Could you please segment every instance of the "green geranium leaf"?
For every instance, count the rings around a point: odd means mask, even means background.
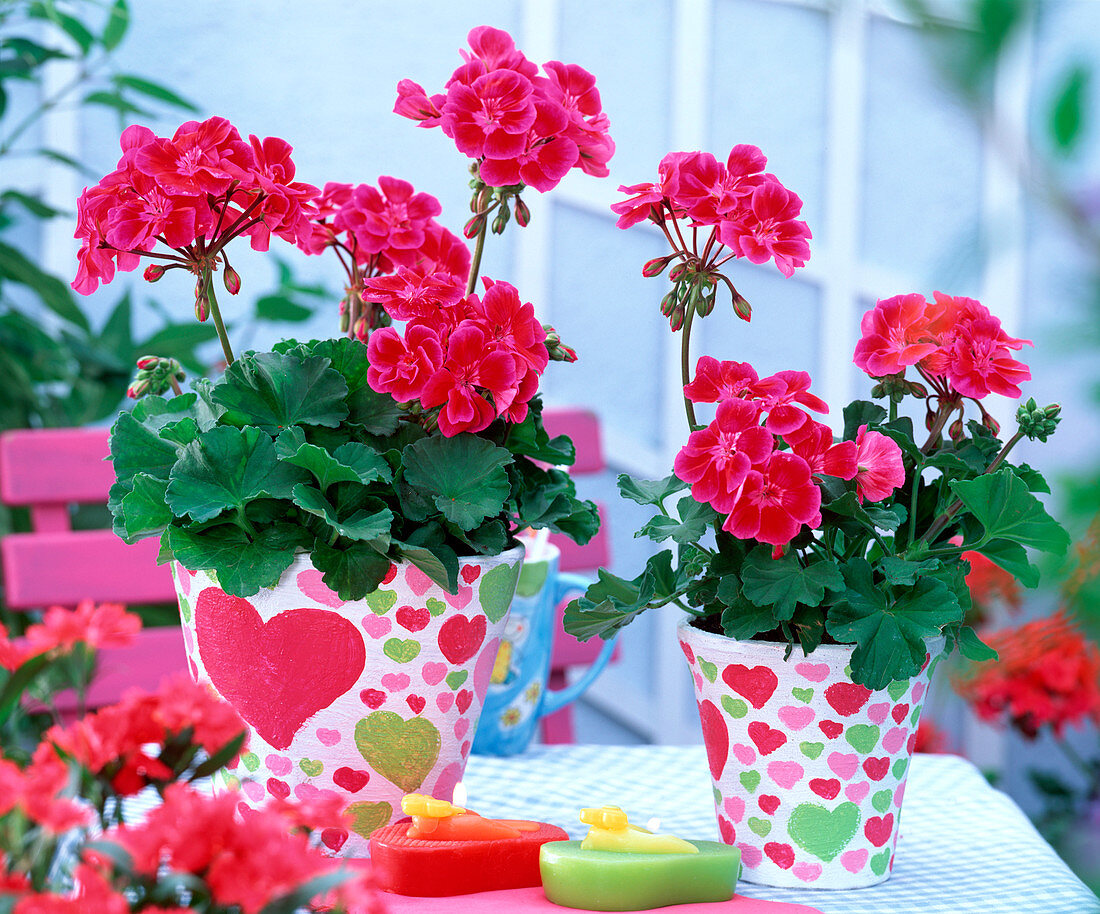
[[[938,569],[941,563],[938,559],[931,559],[919,562],[908,561],[895,556],[886,556],[879,562],[879,567],[886,579],[887,583],[894,585],[913,585],[917,578]]]
[[[247,353],[227,369],[224,378],[213,388],[212,399],[227,409],[220,420],[225,424],[241,427],[256,426],[273,435],[285,428],[296,425],[315,425],[335,427],[348,416],[348,389],[343,377],[329,366],[329,360],[320,356],[298,358],[295,353],[282,354],[272,353]]]
[[[409,542],[395,542],[400,557],[413,563],[434,582],[450,593],[457,593],[458,587],[459,561],[456,551],[441,542],[431,542],[423,544],[416,544]]]
[[[1033,493],[1037,492],[1050,495],[1051,491],[1049,484],[1041,473],[1027,464],[1022,464],[1018,466],[1013,466],[1009,465],[1016,476],[1023,480],[1029,491]]]
[[[276,586],[283,572],[292,564],[297,542],[300,538],[300,529],[288,524],[261,529],[251,538],[236,524],[221,524],[201,531],[175,526],[169,527],[167,531],[170,548],[178,561],[190,570],[214,570],[222,589],[231,594],[243,597],[252,596],[262,588]]]
[[[983,545],[976,550],[1002,568],[1010,573],[1026,587],[1031,588],[1038,586],[1040,578],[1040,573],[1037,567],[1030,562],[1026,549],[1018,543],[1002,539],[996,539]]]
[[[541,400],[534,398],[530,402],[527,416],[522,423],[507,426],[507,447],[513,454],[520,455],[554,466],[573,466],[576,457],[574,444],[568,436],[560,435],[551,439],[541,420]]]
[[[278,460],[270,437],[257,428],[236,429],[230,426],[219,426],[202,433],[200,437],[185,447],[171,472],[167,492],[167,503],[177,517],[189,516],[196,522],[211,520],[225,510],[243,508],[247,502],[260,497],[289,498],[293,487],[306,478],[303,471]]]
[[[201,430],[195,418],[189,417],[168,423],[161,428],[160,435],[163,439],[170,441],[182,447],[197,439]]]
[[[614,575],[604,569],[599,569],[597,582],[590,586],[583,597],[568,604],[564,613],[564,626],[566,631],[583,641],[597,635],[606,639],[651,606],[664,605],[675,596],[677,577],[672,568],[672,550],[664,550],[648,560],[646,568],[637,578],[629,581]]]
[[[169,424],[184,418],[194,416],[198,399],[196,393],[189,393],[169,399],[159,396],[146,396],[136,401],[131,412],[134,418],[150,429],[159,430]]]
[[[172,443],[163,439],[154,431],[144,425],[131,413],[120,413],[110,432],[110,449],[116,475],[120,481],[127,481],[137,474],[142,472],[166,480],[179,455],[178,448]]]
[[[916,461],[924,456],[916,443],[912,419],[908,417],[899,417],[891,421],[882,424],[875,430],[888,437],[900,446],[904,455]]]
[[[599,529],[600,520],[596,506],[591,502],[578,500],[575,496],[575,486],[567,472],[556,468],[543,469],[524,457],[518,457],[508,470],[512,496],[505,505],[517,527],[544,528],[567,535],[579,544],[587,543]]]
[[[970,626],[963,626],[959,632],[957,643],[960,651],[966,659],[976,662],[983,662],[998,659],[998,654],[996,650],[984,643]]]
[[[299,484],[293,488],[292,499],[301,509],[323,519],[327,525],[348,539],[369,542],[383,551],[388,548],[393,517],[392,511],[386,507],[381,499],[364,496],[353,501],[351,505],[333,505],[319,490],[307,485]]]
[[[332,455],[324,448],[305,442],[304,435],[298,426],[281,432],[275,444],[277,455],[285,462],[306,470],[312,474],[322,492],[337,482],[359,482],[365,484],[380,480],[388,482],[392,480],[392,473],[386,460],[372,448],[364,444],[350,443],[342,445]]]
[[[845,491],[842,495],[822,506],[823,512],[831,512],[840,516],[853,518],[866,529],[880,529],[890,531],[896,530],[907,516],[906,508],[898,504],[887,506],[875,504],[860,505],[856,491]]]
[[[623,496],[643,505],[661,507],[666,498],[687,488],[688,484],[679,479],[673,474],[659,480],[650,481],[637,479],[625,474],[618,476],[618,488]]]
[[[892,680],[909,678],[919,672],[926,653],[925,639],[938,636],[943,627],[960,620],[962,611],[954,594],[939,578],[923,576],[914,587],[903,589],[895,599],[889,588],[877,586],[870,563],[863,559],[854,559],[843,567],[846,590],[829,614],[826,626],[829,633],[840,642],[857,644],[852,659],[852,679],[873,690],[884,688]]]
[[[825,590],[843,590],[844,579],[838,567],[834,563],[821,561],[804,566],[792,550],[777,559],[772,559],[770,547],[762,545],[755,548],[748,556],[741,570],[742,591],[745,597],[758,607],[770,607],[775,619],[782,621],[791,619],[797,605],[818,606],[824,597]]]
[[[215,426],[226,411],[225,407],[215,402],[213,398],[214,386],[213,382],[206,378],[199,378],[192,382],[191,386],[197,398],[195,406],[195,417],[201,430],[206,431]]]
[[[346,547],[330,546],[325,543],[317,543],[311,554],[311,560],[316,568],[322,572],[324,583],[344,600],[359,600],[378,588],[390,567],[390,559],[365,542],[349,543]]]
[[[723,633],[737,640],[749,640],[759,633],[772,630],[777,626],[777,620],[770,606],[758,606],[745,597],[738,583],[736,576],[731,575],[721,579],[718,591],[718,598],[724,606],[720,616]]]
[[[990,474],[985,474],[972,480],[954,481],[950,484],[953,491],[983,526],[988,540],[1001,538],[1056,554],[1064,553],[1070,543],[1070,538],[1064,529],[1048,515],[1040,502],[1028,491],[1026,483],[1008,469],[1002,469]]]
[[[166,481],[146,474],[137,474],[132,481],[132,489],[122,499],[116,516],[122,529],[115,531],[129,544],[149,536],[160,534],[174,518],[165,500],[167,485]]]
[[[864,425],[874,428],[887,419],[888,413],[886,409],[870,401],[857,400],[846,406],[843,411],[844,424],[843,439],[848,440],[854,440],[858,433],[859,428]]]
[[[708,504],[698,502],[689,494],[678,501],[678,519],[661,515],[656,516],[646,523],[635,535],[637,537],[646,536],[658,543],[670,538],[680,544],[692,543],[702,539],[716,516],[715,509]]]
[[[463,433],[450,438],[442,437],[424,438],[406,447],[403,452],[406,482],[432,498],[436,508],[448,520],[464,530],[471,530],[489,517],[501,514],[510,491],[507,467],[513,459],[508,451],[472,434]]]

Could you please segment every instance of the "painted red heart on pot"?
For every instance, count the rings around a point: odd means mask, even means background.
[[[825,736],[830,739],[836,739],[843,731],[844,727],[842,723],[831,721],[822,721],[817,724]]]
[[[373,710],[378,710],[386,700],[387,696],[385,692],[373,689],[365,689],[360,692],[360,698],[363,703]]]
[[[369,781],[370,776],[368,772],[347,767],[340,767],[333,773],[332,780],[338,786],[352,793],[356,792],[363,788]]]
[[[213,685],[267,743],[278,749],[287,749],[304,723],[353,687],[365,667],[364,639],[352,622],[329,610],[306,608],[283,611],[264,623],[250,602],[211,587],[200,592],[194,608],[198,651]]]
[[[889,757],[882,757],[878,758],[868,758],[863,763],[863,767],[869,778],[874,781],[878,781],[883,779],[888,771],[890,766],[890,761]]]
[[[901,724],[909,712],[910,708],[909,704],[904,703],[895,706],[892,711],[892,716],[896,724]]]
[[[413,712],[418,715],[423,711],[426,704],[426,700],[424,697],[417,695],[411,695],[406,697],[406,702]]]
[[[839,794],[841,785],[839,780],[835,779],[828,779],[816,778],[810,780],[809,785],[810,790],[815,794],[824,799],[829,800],[836,798]]]
[[[767,842],[764,847],[764,852],[770,860],[782,869],[788,869],[794,864],[794,851],[792,845],[775,842]]]
[[[474,565],[464,565],[461,569],[460,573],[463,580],[466,584],[472,584],[480,576],[481,572],[480,566]]]
[[[772,795],[761,795],[758,799],[758,805],[763,812],[768,815],[772,815],[780,805],[780,801],[779,797]]]
[[[399,608],[395,615],[397,623],[410,632],[418,632],[425,628],[431,620],[431,613],[426,607],[417,608],[407,605]]]
[[[699,705],[699,712],[710,771],[716,782],[720,777],[727,761],[729,748],[729,741],[728,730],[721,712],[716,705],[709,701],[701,701]]]
[[[679,642],[682,651],[688,663],[693,665],[695,661],[694,653],[691,647],[684,641]]]
[[[486,617],[481,615],[471,618],[460,615],[456,615],[446,620],[441,627],[438,636],[438,644],[441,651],[448,661],[456,665],[462,665],[472,657],[482,645],[486,634],[487,624]]]
[[[346,842],[348,837],[347,830],[340,828],[325,828],[321,834],[321,840],[323,844],[334,852],[338,852]]]
[[[736,831],[734,825],[723,817],[719,816],[718,819],[719,829],[723,843],[731,846],[735,844],[736,838]]]
[[[761,755],[767,755],[776,750],[786,743],[787,739],[786,735],[780,730],[772,728],[762,721],[756,721],[749,724],[747,731],[750,738],[754,743]]]
[[[868,817],[864,827],[864,833],[868,840],[876,847],[881,847],[889,841],[893,829],[894,817],[891,812],[882,817]]]
[[[471,705],[473,697],[473,691],[463,689],[456,694],[455,701],[455,705],[460,714],[464,714]]]
[[[839,714],[843,716],[851,716],[858,712],[868,701],[872,693],[865,687],[856,683],[838,682],[828,687],[825,691],[825,697],[830,706]]]
[[[730,664],[722,671],[722,678],[730,688],[745,698],[758,710],[766,704],[778,686],[778,678],[775,672],[765,666],[758,666],[750,668],[740,664]]]

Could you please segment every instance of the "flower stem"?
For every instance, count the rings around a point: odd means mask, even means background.
[[[236,361],[229,341],[227,331],[219,308],[214,290],[211,270],[207,268],[203,275],[205,290],[210,306],[211,312],[226,360],[227,367]]]
[[[475,289],[477,281],[488,228],[488,219],[486,218],[482,223],[475,245],[466,291],[467,296],[472,295]]]
[[[690,382],[690,332],[695,309],[693,301],[689,299],[682,330],[681,363],[682,384],[686,387]],[[685,393],[684,400],[686,415],[690,433],[696,431],[697,423],[692,402]]]

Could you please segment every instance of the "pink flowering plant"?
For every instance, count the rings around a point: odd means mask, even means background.
[[[657,182],[619,188],[630,197],[612,206],[623,229],[648,220],[662,230],[673,252],[644,264],[646,277],[668,272],[673,285],[660,309],[682,339],[682,380],[688,435],[669,476],[656,482],[619,477],[622,495],[657,511],[637,535],[673,545],[652,556],[641,574],[630,581],[601,570],[598,582],[566,609],[565,628],[578,637],[609,636],[647,609],[672,604],[691,614],[697,626],[738,639],[767,639],[810,654],[822,643],[854,644],[851,678],[873,690],[916,674],[925,662],[928,640],[943,635],[973,660],[995,656],[963,622],[970,604],[965,553],[980,554],[1032,587],[1039,581],[1027,549],[1061,552],[1069,538],[1033,494],[1050,491],[1038,471],[1006,460],[1022,437],[1045,441],[1057,425],[1059,407],[1019,406],[1015,433],[1004,444],[984,401],[991,393],[1017,399],[1030,370],[1014,356],[1028,341],[1010,337],[990,311],[975,300],[936,293],[931,303],[917,293],[882,300],[864,315],[853,362],[872,380],[871,398],[846,405],[840,438],[817,417],[828,412],[805,371],[787,370],[762,378],[750,364],[702,356],[691,371],[689,344],[693,318],[710,316],[718,300],[730,299],[736,316],[749,321],[752,310],[721,268],[735,259],[773,263],[788,278],[809,259],[810,228],[799,217],[802,201],[769,172],[760,149],[739,144],[723,164],[708,153],[670,153],[659,165]],[[915,403],[924,427],[920,435],[902,406]],[[714,411],[710,421],[695,418],[699,403]]]
[[[321,189],[298,181],[289,143],[275,138],[246,140],[223,117],[184,124],[168,139],[136,125],[123,132],[119,167],[83,193],[78,205],[79,270],[73,287],[84,294],[147,259],[146,280],[180,269],[195,277],[195,316],[214,320],[227,366],[221,379],[199,379],[184,393],[178,363],[152,355],[140,360],[131,395],[141,400],[118,418],[110,438],[117,479],[110,500],[116,530],[127,542],[160,535],[162,560],[214,572],[225,591],[245,597],[276,583],[298,550],[309,552],[328,586],[345,599],[359,599],[376,588],[395,561],[409,560],[452,593],[458,588],[459,555],[500,554],[519,528],[547,528],[586,543],[599,526],[594,504],[579,501],[564,467],[574,462],[573,446],[565,436],[551,439],[541,424],[540,378],[551,361],[574,361],[576,356],[509,282],[478,276],[486,237],[530,218],[520,193],[551,190],[571,168],[602,176],[614,148],[592,76],[579,67],[550,61],[541,74],[503,31],[481,26],[469,33],[470,48],[442,94],[430,97],[407,79],[400,83],[395,111],[427,126],[438,125],[472,161],[472,215],[461,238],[439,223],[440,202],[397,177],[381,176],[376,185],[329,182]],[[339,259],[346,281],[338,339],[279,342],[272,352],[235,354],[217,301],[215,275],[235,295],[242,281],[228,259],[228,246],[243,235],[255,250],[266,251],[273,236],[307,252]]]

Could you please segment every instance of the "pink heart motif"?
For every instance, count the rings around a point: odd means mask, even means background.
[[[732,748],[735,756],[742,765],[752,765],[756,760],[756,752],[752,747],[744,744],[734,744]]]
[[[177,579],[181,593],[186,597],[190,594],[192,578],[190,572],[181,565],[176,565]]]
[[[761,849],[748,844],[738,844],[737,846],[741,851],[741,859],[744,866],[751,869],[756,867],[761,863],[763,856]]]
[[[247,780],[242,783],[242,790],[249,799],[254,802],[260,802],[265,797],[265,792],[262,785],[254,781]]]
[[[269,754],[265,760],[268,770],[273,774],[280,777],[287,775],[292,769],[293,765],[289,758],[284,757],[273,754]]]
[[[820,877],[822,873],[822,867],[820,864],[803,862],[798,862],[793,866],[792,871],[797,878],[804,882],[811,883]]]
[[[889,712],[891,706],[887,703],[880,703],[869,706],[867,710],[868,716],[872,723],[877,725],[883,723]]]
[[[363,628],[372,639],[378,639],[389,633],[392,627],[392,621],[387,617],[376,616],[372,613],[368,613],[363,619],[361,623]]]
[[[740,823],[744,814],[745,808],[745,804],[743,799],[739,797],[726,797],[723,802],[723,809],[733,822]]]
[[[828,762],[829,768],[843,780],[850,780],[855,773],[858,767],[858,757],[855,753],[849,754],[834,752],[828,756]]]
[[[315,786],[307,783],[298,784],[294,789],[294,793],[298,800],[305,802],[311,802],[320,799],[321,794],[321,790]]]
[[[926,688],[924,683],[918,682],[913,687],[911,697],[911,703],[919,702],[924,693]]]
[[[422,596],[433,584],[430,578],[422,571],[414,565],[410,564],[407,568],[405,574],[405,578],[407,586],[418,596]]]
[[[802,779],[804,772],[802,765],[794,761],[774,761],[769,763],[767,770],[769,777],[780,787],[788,790]]]
[[[801,730],[813,721],[815,717],[815,713],[813,709],[807,706],[784,706],[779,709],[778,714],[779,719],[790,729],[794,731]]]
[[[809,681],[817,683],[825,680],[829,674],[829,668],[827,664],[816,664],[807,662],[803,662],[796,665],[795,669],[798,674]]]
[[[862,870],[866,863],[869,853],[867,849],[861,849],[848,851],[842,854],[840,858],[841,865],[847,870],[853,874]]]
[[[432,795],[450,800],[453,796],[455,787],[461,780],[464,767],[455,761],[445,767],[440,773],[435,786],[431,791]]]
[[[861,782],[848,785],[845,790],[845,796],[851,801],[859,805],[868,794],[870,786],[868,782]]]
[[[446,675],[448,668],[446,664],[439,662],[426,662],[423,667],[421,673],[426,684],[434,686],[438,684],[443,680]]]
[[[901,728],[893,728],[882,738],[882,746],[889,753],[894,754],[898,752],[905,743],[908,736],[908,730]]]
[[[436,696],[436,700],[437,706],[441,712],[446,713],[451,708],[454,703],[454,693],[450,692],[442,692]]]
[[[383,687],[393,692],[398,692],[408,687],[411,681],[410,677],[406,674],[402,673],[390,673],[381,677],[380,681]]]
[[[339,743],[341,739],[341,733],[337,730],[322,728],[318,728],[316,732],[317,738],[324,745],[330,747]]]
[[[703,683],[704,681],[702,675],[697,671],[693,671],[693,678],[696,689],[697,694],[702,693],[703,689]]]
[[[473,687],[477,695],[485,696],[499,650],[500,638],[492,638],[483,648],[476,662],[473,679]]]
[[[471,587],[460,587],[458,594],[445,593],[444,596],[447,603],[451,606],[459,610],[463,609],[470,603],[473,594]]]
[[[893,798],[893,803],[896,808],[900,809],[902,805],[906,784],[907,783],[903,781],[899,786],[896,791]]]
[[[469,730],[470,722],[468,718],[462,717],[454,724],[454,730],[455,738],[461,740],[468,731]]]
[[[322,581],[322,572],[312,569],[308,569],[298,574],[296,581],[299,591],[309,599],[331,608],[338,608],[344,605],[344,601]]]

